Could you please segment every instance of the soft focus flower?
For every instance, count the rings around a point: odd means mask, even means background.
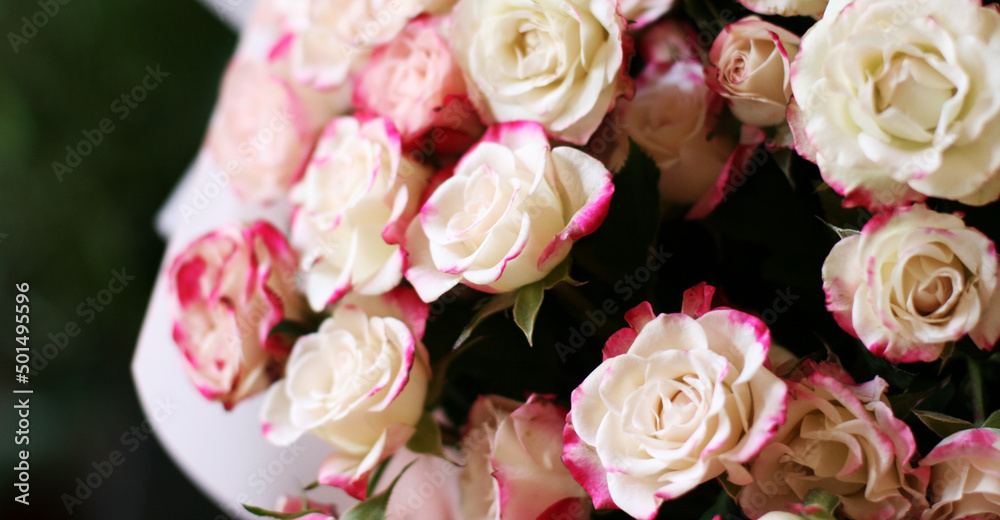
[[[246,227],[226,226],[195,240],[176,256],[170,268],[170,288],[175,320],[172,336],[184,355],[184,368],[192,382],[207,399],[221,401],[228,410],[242,400],[264,390],[279,376],[290,347],[281,335],[270,335],[271,329],[282,320],[301,318],[306,307],[294,290],[295,257],[283,235],[267,222],[260,221]]]
[[[315,133],[308,123],[308,117],[300,98],[290,84],[272,71],[266,64],[253,60],[237,60],[230,64],[223,79],[218,105],[208,130],[206,145],[216,166],[230,174],[227,178],[240,198],[250,201],[270,203],[284,198],[292,182],[300,172],[307,158]]]
[[[407,247],[410,264],[406,276],[425,301],[432,301],[460,282],[488,292],[507,292],[542,279],[567,256],[573,242],[597,229],[606,215],[614,189],[610,174],[599,161],[571,147],[551,147],[540,124],[530,121],[492,126],[477,146],[466,153],[455,167],[454,174],[437,187],[420,210],[419,219],[414,219],[407,233]]]
[[[405,449],[398,451],[387,464],[379,483],[375,490],[379,492],[384,491],[392,481],[408,464],[413,463],[400,477],[388,501],[385,520],[468,520],[462,518],[459,508],[460,497],[458,479],[462,468],[450,461],[460,459],[459,454],[452,448],[444,446],[444,454],[447,459],[435,455],[415,454]]]
[[[448,124],[440,114],[447,113],[446,104],[463,102],[466,90],[462,73],[452,56],[447,42],[439,31],[448,21],[434,18],[418,18],[410,23],[396,38],[374,52],[368,65],[359,75],[354,93],[354,104],[362,109],[391,119],[405,142],[415,138],[436,124]],[[476,117],[471,112],[467,117]]]
[[[756,126],[772,126],[784,122],[786,109],[791,97],[790,74],[790,63],[798,52],[799,37],[786,30],[752,16],[726,26],[716,39],[709,54],[711,65],[706,73],[709,86],[726,98],[734,115],[744,123]]]
[[[622,14],[628,23],[629,29],[638,29],[658,19],[669,10],[672,8],[677,0],[620,0],[620,7]]]
[[[700,61],[702,54],[706,53],[708,46],[712,41],[696,30],[694,26],[687,22],[671,18],[667,18],[646,29],[637,43],[637,51],[648,67],[659,67],[662,71],[674,63]]]
[[[653,519],[662,501],[671,500],[726,472],[731,483],[746,485],[753,481],[745,466],[771,438],[785,419],[786,384],[766,366],[770,335],[761,320],[735,310],[723,308],[690,315],[682,313],[654,316],[651,306],[646,302],[625,314],[631,327],[618,331],[605,345],[605,359],[572,394],[572,407],[564,434],[564,462],[590,495],[597,508],[619,508],[638,519]]]
[[[305,510],[313,510],[320,511],[324,514],[314,513],[300,517],[302,520],[325,520],[337,517],[336,509],[333,505],[309,500],[307,505],[300,496],[283,495],[279,497],[275,511],[285,513],[298,513]]]
[[[1000,520],[1000,430],[991,428],[978,428],[956,432],[943,440],[920,462],[921,466],[929,467],[931,472],[930,493],[932,506],[920,519],[925,520]]]
[[[331,121],[319,141],[303,177],[292,189],[291,200],[296,206],[292,224],[292,244],[302,253],[302,269],[306,272],[305,291],[311,306],[317,311],[335,302],[350,290],[369,295],[391,291],[402,279],[405,254],[400,244],[406,229],[418,208],[420,198],[431,171],[402,154],[400,138],[390,120],[379,118],[362,122],[353,117],[341,117]]]
[[[379,297],[350,296],[341,302],[315,333],[301,337],[292,350],[284,377],[268,390],[261,414],[265,436],[275,444],[288,445],[308,431],[337,448],[322,464],[319,483],[340,487],[356,498],[364,498],[368,477],[378,464],[405,444],[422,414],[429,376],[428,356],[421,340],[429,309],[408,289],[400,288]]]
[[[622,120],[618,124],[637,145],[656,162],[660,170],[659,188],[662,200],[668,204],[695,205],[688,217],[697,218],[705,216],[721,201],[728,188],[730,175],[745,168],[754,151],[764,138],[763,133],[753,127],[744,127],[738,139],[718,131],[716,124],[723,108],[722,99],[705,84],[703,65],[696,61],[682,61],[671,64],[650,66],[638,77],[636,95],[632,100],[621,105],[616,116]]]
[[[977,230],[966,227],[961,218],[955,215],[936,213],[920,204],[878,215],[866,224],[860,234],[847,237],[836,244],[823,265],[823,276],[828,308],[842,328],[860,339],[876,355],[894,362],[934,361],[939,358],[946,344],[969,334],[979,348],[990,350],[1000,337],[1000,293],[997,289],[998,261],[994,243]]]
[[[575,144],[586,142],[619,96],[630,94],[631,82],[627,74],[627,49],[632,43],[624,33],[625,21],[619,12],[617,0],[540,0],[536,2],[523,2],[519,0],[460,0],[452,14],[451,39],[452,51],[466,75],[472,99],[488,122],[507,122],[529,120],[540,122],[549,134]]]
[[[790,383],[787,419],[771,442],[764,447],[751,466],[753,482],[740,491],[739,502],[747,516],[756,518],[769,511],[786,510],[791,504],[800,503],[811,489],[818,488],[840,497],[845,516],[855,520],[915,519],[927,506],[925,495],[929,471],[911,466],[916,447],[912,433],[904,422],[894,417],[885,394],[888,384],[879,377],[858,386],[840,366],[805,361],[800,368],[801,377]]]
[[[828,0],[739,0],[743,5],[752,11],[762,14],[769,15],[794,16],[811,16],[815,18],[821,18],[827,8]]]
[[[550,519],[583,520],[590,517],[591,505],[587,494],[573,478],[561,460],[563,447],[562,434],[567,410],[534,393],[523,403],[496,396],[481,396],[471,408],[467,427],[462,440],[461,448],[466,457],[466,464],[459,477],[462,513],[465,520],[544,520]]]
[[[792,67],[792,88],[799,113],[790,117],[797,151],[817,163],[826,182],[846,198],[845,205],[879,209],[930,196],[979,206],[1000,198],[1000,96],[993,95],[1000,87],[1000,14],[993,7],[982,7],[979,1],[923,0],[856,0],[840,10],[832,9],[803,36],[802,45]]]
[[[374,47],[392,40],[410,20],[416,17],[428,7],[430,0],[299,0],[297,9],[290,22],[294,36],[292,43],[293,70],[298,81],[310,84],[319,89],[327,89],[339,86],[347,80],[350,73],[364,64]]]

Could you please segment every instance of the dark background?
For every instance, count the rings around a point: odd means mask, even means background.
[[[154,215],[189,164],[201,142],[223,68],[236,43],[233,32],[197,1],[103,0],[51,0],[49,16],[37,0],[5,0],[0,3],[0,205],[0,304],[0,373],[0,519],[69,518],[60,496],[75,493],[77,477],[83,478],[115,450],[124,451],[125,460],[71,514],[77,519],[215,519],[221,512],[182,475],[154,439],[142,441],[134,453],[122,449],[121,436],[143,420],[128,367],[165,245],[153,228]],[[37,352],[72,319],[81,329],[41,371],[31,370],[30,389],[30,506],[13,502],[15,415],[12,396],[14,356],[14,283],[30,283],[30,346]],[[115,127],[60,183],[51,163],[66,162],[66,145],[75,146],[106,117]],[[135,279],[88,323],[76,308],[106,288],[114,270],[123,270]],[[123,110],[112,111],[112,102],[142,83],[147,66],[170,74],[122,119]],[[10,33],[30,37],[13,49]],[[43,22],[34,33],[21,17]]]

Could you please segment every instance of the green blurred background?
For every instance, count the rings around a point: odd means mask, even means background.
[[[0,451],[2,455],[0,519],[70,518],[60,496],[74,493],[77,477],[85,477],[114,450],[122,450],[122,435],[143,421],[128,367],[165,245],[153,228],[154,215],[189,164],[199,146],[214,101],[221,72],[235,44],[235,35],[209,10],[194,0],[169,1],[133,0],[53,0],[4,0],[0,5],[0,246],[0,326],[2,348],[0,387]],[[118,467],[73,511],[72,519],[216,519],[221,512],[182,475],[155,440],[146,440]],[[13,502],[15,415],[12,396],[14,356],[14,283],[30,282],[30,346],[38,350],[71,319],[79,324],[81,330],[43,370],[31,375],[30,506]],[[66,145],[75,146],[106,117],[115,127],[60,181],[51,163],[66,161]],[[79,314],[78,306],[107,288],[113,270],[124,270],[135,279],[100,312]],[[125,104],[112,104],[143,81],[148,66],[170,74],[123,118]]]

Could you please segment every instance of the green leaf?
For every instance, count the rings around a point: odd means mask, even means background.
[[[340,520],[384,520],[389,499],[394,488],[400,478],[416,461],[415,460],[407,465],[394,479],[387,489],[380,493],[371,496],[367,499],[351,508]]]
[[[424,412],[416,425],[416,430],[406,444],[407,449],[415,453],[433,455],[448,460],[444,453],[441,434],[440,427],[430,412]]]
[[[717,516],[721,516],[723,518],[730,518],[729,514],[733,512],[734,506],[733,500],[728,493],[724,489],[718,496],[714,504],[704,511],[699,520],[711,520]]]
[[[377,465],[375,469],[369,478],[366,489],[366,496],[372,496],[374,493],[380,479],[386,468],[392,459],[391,455]]]
[[[954,433],[976,427],[971,423],[964,420],[949,416],[945,414],[937,412],[914,410],[914,414],[931,430],[941,438],[945,438]]]
[[[982,423],[980,427],[989,428],[1000,429],[1000,409],[994,412]]]
[[[471,335],[475,328],[479,326],[485,319],[494,314],[510,308],[515,304],[515,293],[512,292],[508,293],[503,293],[487,298],[480,303],[480,308],[472,318],[469,324],[464,328],[453,346],[453,350],[458,348],[464,344]]]
[[[298,321],[285,319],[280,321],[271,328],[268,335],[280,334],[284,334],[297,337],[315,332],[317,329],[309,324],[306,324]]]
[[[924,401],[945,387],[950,384],[951,377],[949,376],[931,388],[922,391],[914,392],[908,391],[901,395],[891,396],[888,398],[893,411],[894,416],[903,421],[918,406]]]
[[[325,514],[323,511],[317,510],[307,510],[294,513],[285,513],[272,511],[257,507],[245,504],[241,504],[247,511],[257,516],[275,518],[283,520],[287,520],[296,519],[307,515],[316,513]]]
[[[534,326],[544,295],[543,281],[539,281],[523,287],[516,292],[516,297],[513,309],[515,322],[524,333],[530,346],[533,346],[532,337]]]

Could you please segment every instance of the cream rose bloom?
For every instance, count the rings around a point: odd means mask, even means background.
[[[934,361],[939,358],[946,344],[969,334],[979,348],[990,350],[1000,337],[1000,298],[997,255],[994,243],[977,230],[966,227],[961,218],[954,215],[937,213],[921,205],[914,205],[878,215],[866,224],[860,234],[847,237],[836,244],[825,261],[822,273],[828,308],[842,328],[858,338],[876,355],[894,362]]]
[[[435,0],[298,0],[290,20],[291,30],[295,36],[292,42],[292,62],[295,75],[298,80],[320,89],[327,89],[339,86],[347,80],[350,73],[365,63],[372,49],[393,39],[409,21],[425,10]]]
[[[472,100],[489,123],[528,120],[541,122],[548,134],[575,144],[585,144],[619,96],[630,93],[631,83],[627,73],[625,21],[619,12],[617,0],[542,0],[535,2],[519,0],[460,0],[452,12],[451,44],[453,53],[466,75]]]
[[[406,243],[410,266],[405,275],[425,301],[432,301],[459,283],[489,292],[508,292],[542,279],[567,256],[573,242],[597,229],[605,218],[614,189],[610,174],[599,161],[571,147],[552,148],[540,124],[526,121],[492,126],[480,142],[465,154],[454,168],[454,172],[433,191],[408,229]]]
[[[931,473],[930,492],[932,507],[922,516],[920,520],[1000,520],[1000,430],[991,428],[979,428],[961,431],[951,435],[943,440],[921,461],[921,465],[930,468]]]
[[[268,440],[279,445],[289,445],[308,431],[329,443],[336,449],[323,463],[319,475],[319,483],[340,487],[356,498],[364,499],[368,477],[380,462],[405,445],[422,413],[430,372],[426,350],[421,342],[428,309],[410,289],[400,288],[390,293],[376,297],[353,296],[344,299],[314,333],[301,337],[292,350],[284,377],[268,390],[261,413],[264,433]]]
[[[785,420],[786,384],[766,366],[770,335],[762,321],[738,311],[724,308],[689,315],[682,313],[655,316],[649,303],[644,303],[625,314],[631,327],[623,329],[610,338],[605,348],[605,359],[572,394],[572,406],[564,433],[563,460],[578,482],[587,490],[597,508],[619,508],[638,519],[654,519],[662,502],[678,497],[728,471],[728,480],[738,485],[750,484],[753,479],[744,466],[759,452]]]
[[[1000,87],[1000,13],[975,1],[925,0],[855,0],[839,11],[833,8],[803,36],[800,51],[793,64],[792,89],[799,113],[791,118],[797,151],[818,165],[827,184],[846,197],[845,204],[879,209],[930,196],[979,206],[1000,198],[1000,96],[993,95]]]
[[[767,15],[796,16],[811,16],[815,18],[821,18],[827,8],[828,0],[739,0],[745,7],[754,12]]]
[[[460,446],[466,463],[459,477],[460,502],[464,520],[545,520],[549,519],[584,520],[590,517],[591,505],[586,492],[573,478],[561,460],[563,445],[562,436],[567,410],[534,393],[523,403],[496,396],[479,397],[470,411],[468,424]]]
[[[791,97],[790,74],[790,63],[798,52],[799,37],[782,28],[752,16],[726,26],[713,43],[709,56],[711,64],[706,73],[707,84],[727,100],[733,114],[744,123],[756,126],[772,126],[784,122],[786,109]]]
[[[846,517],[857,520],[915,519],[928,506],[924,495],[927,487],[928,471],[910,465],[917,449],[912,433],[904,422],[894,417],[885,394],[888,386],[880,377],[858,386],[840,366],[805,361],[799,368],[800,377],[790,383],[787,419],[769,444],[764,447],[750,466],[754,481],[740,491],[738,501],[749,518],[757,518],[769,511],[790,511],[790,505],[801,503],[810,489],[819,488],[839,497]]]
[[[271,329],[284,319],[296,320],[302,317],[307,309],[294,288],[295,256],[282,233],[266,222],[260,221],[244,227],[224,226],[194,241],[175,257],[169,270],[170,292],[174,318],[173,337],[183,355],[183,366],[190,380],[206,398],[222,402],[226,409],[232,409],[238,402],[266,389],[280,374],[291,345],[281,334],[270,335]]]
[[[429,169],[402,154],[400,137],[389,119],[377,118],[363,122],[353,117],[342,117],[331,121],[317,144],[303,177],[291,190],[291,199],[295,207],[292,223],[292,244],[302,255],[302,268],[306,273],[305,292],[312,308],[318,311],[335,302],[350,290],[369,295],[385,293],[396,287],[402,279],[406,253],[400,245],[407,226],[418,210],[420,197],[430,175]]]

